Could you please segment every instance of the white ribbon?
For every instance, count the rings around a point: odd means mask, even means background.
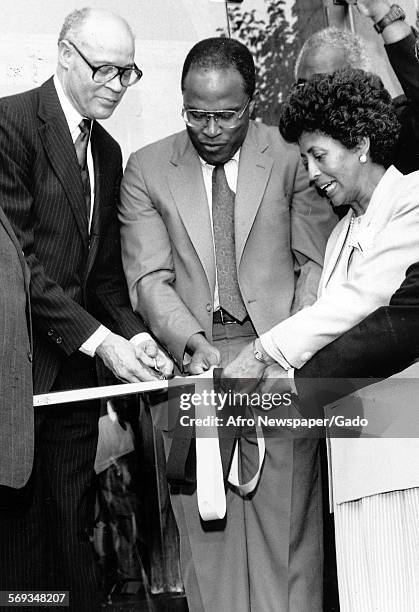
[[[206,425],[196,425],[197,498],[200,516],[204,521],[223,519],[226,512],[226,499],[217,427],[215,423],[216,409],[214,405],[205,405],[201,404],[195,406],[195,419],[203,419],[209,417]],[[34,407],[76,402],[134,394],[138,394],[167,389],[169,384],[177,383],[184,384],[188,378],[176,377],[170,381],[163,380],[135,383],[122,384],[48,393],[34,396],[33,403]],[[238,459],[239,451],[237,441],[235,447],[228,481],[244,495],[249,494],[257,485],[263,463],[265,452],[265,443],[261,427],[256,424],[256,430],[259,455],[258,469],[254,477],[247,483],[239,484],[239,463]],[[197,394],[204,390],[208,391],[208,387],[214,373],[210,370],[200,375],[193,376]]]
[[[257,439],[259,459],[258,464],[258,468],[254,476],[246,483],[240,484],[239,477],[239,463],[238,459],[239,455],[239,445],[238,441],[236,442],[233,455],[228,481],[239,490],[242,495],[245,496],[252,492],[257,486],[260,476],[266,450],[265,440],[263,434],[262,428],[256,424],[255,427]]]

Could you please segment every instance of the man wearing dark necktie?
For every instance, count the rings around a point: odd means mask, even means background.
[[[326,240],[334,223],[333,214],[310,187],[297,149],[283,142],[277,129],[249,120],[255,105],[255,70],[252,56],[243,44],[230,39],[217,38],[201,41],[188,53],[182,72],[183,112],[186,129],[131,155],[122,183],[120,213],[123,262],[133,307],[146,319],[158,340],[165,346],[183,372],[197,374],[228,361],[250,340],[273,324],[314,301],[321,272]],[[182,485],[172,488],[171,499],[180,533],[181,565],[189,609],[194,612],[271,612],[321,609],[321,507],[319,500],[316,442],[309,440],[285,441],[272,437],[266,440],[266,453],[257,488],[247,498],[227,482],[227,519],[205,524],[200,521],[194,488]],[[242,438],[240,448],[243,469],[252,475],[258,470],[254,444]],[[221,455],[229,464],[234,442],[220,432]]]
[[[21,244],[31,275],[31,298],[34,333],[34,393],[96,386],[106,373],[105,366],[120,380],[132,382],[155,379],[159,374],[148,366],[156,365],[164,374],[170,374],[171,364],[147,333],[140,317],[132,312],[121,265],[119,228],[116,213],[122,167],[120,147],[96,120],[111,116],[129,86],[135,84],[142,74],[134,62],[134,38],[128,24],[118,16],[103,10],[83,9],[72,12],[66,19],[58,39],[58,62],[55,76],[36,89],[0,100],[0,195],[2,204]],[[89,536],[93,515],[94,488],[93,469],[97,442],[99,404],[94,401],[40,409],[35,411],[35,455],[31,478],[10,507],[3,507],[0,516],[0,589],[15,590],[70,590],[70,610],[90,611],[98,608],[99,583]]]
[[[86,205],[86,211],[88,223],[90,225],[91,205],[91,186],[88,167],[87,164],[87,150],[90,136],[91,126],[91,119],[83,119],[79,125],[80,133],[74,144],[78,161],[80,167],[83,189]]]

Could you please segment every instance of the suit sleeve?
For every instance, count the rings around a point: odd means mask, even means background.
[[[403,370],[419,357],[419,308],[415,306],[390,305],[377,310],[360,323],[320,351],[300,369],[295,371],[295,382],[301,405],[305,410],[313,410],[352,392]],[[416,284],[416,293],[419,294],[419,288]]]
[[[99,322],[74,301],[67,297],[61,287],[47,275],[44,268],[35,255],[34,250],[34,225],[37,221],[34,212],[31,177],[33,172],[38,171],[36,156],[30,135],[25,132],[25,120],[21,114],[8,106],[0,105],[0,190],[3,208],[10,221],[23,249],[31,274],[31,293],[32,319],[35,328],[58,348],[68,355],[74,352],[99,326]]]
[[[202,327],[178,295],[175,288],[175,275],[170,238],[164,220],[150,197],[138,155],[134,154],[129,159],[124,175],[121,188],[120,213],[122,252],[123,265],[128,284],[129,294],[134,311],[141,315],[156,337],[167,349],[181,368],[187,341],[192,334],[203,332]]]
[[[314,303],[317,297],[318,286],[322,271],[325,248],[329,235],[338,220],[327,200],[319,196],[312,187],[309,187],[308,176],[298,155],[298,162],[293,189],[291,207],[291,246],[295,263],[296,285],[292,310],[292,314]]]
[[[301,407],[306,411],[315,410],[328,403],[376,381],[390,376],[403,370],[419,357],[419,262],[408,268],[405,280],[391,298],[389,306],[379,308],[360,323],[320,351],[300,369],[295,371],[295,382]]]
[[[416,106],[419,105],[419,86],[418,63],[415,54],[415,47],[416,39],[413,33],[399,41],[385,46],[388,57],[392,67],[397,77],[408,100]]]
[[[401,127],[399,138],[394,154],[395,165],[405,174],[415,171],[419,168],[419,82],[418,63],[415,56],[415,37],[413,33],[399,41],[385,46],[392,67],[401,85],[407,99],[400,102],[396,98],[396,108]]]
[[[408,201],[401,205],[382,231],[376,235],[372,246],[368,248],[361,260],[356,266],[352,278],[325,294],[312,306],[297,313],[268,332],[268,341],[272,341],[282,352],[289,363],[296,368],[301,368],[315,353],[354,326],[376,309],[387,302],[400,283],[410,263],[419,258],[419,245],[417,237],[419,230],[419,208],[416,202],[407,196]]]

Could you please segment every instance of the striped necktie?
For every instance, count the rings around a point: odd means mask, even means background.
[[[91,189],[89,173],[87,163],[87,149],[89,141],[92,120],[88,119],[83,119],[79,125],[80,133],[75,142],[75,148],[81,174],[83,189],[86,205],[86,210],[88,227],[90,223],[91,205]]]
[[[238,282],[235,249],[234,212],[235,195],[228,184],[223,163],[214,167],[212,178],[212,210],[218,286],[220,307],[240,323],[246,318],[247,312],[241,294]]]

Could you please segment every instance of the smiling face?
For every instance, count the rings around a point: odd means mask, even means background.
[[[73,105],[81,115],[93,119],[104,119],[109,117],[113,112],[125,93],[126,87],[122,86],[118,76],[106,83],[96,83],[92,77],[92,70],[72,45],[65,39],[59,43],[59,59],[58,74],[65,93]],[[94,10],[79,29],[68,32],[68,40],[72,41],[94,67],[107,64],[123,67],[131,65],[134,60],[134,40],[125,21],[110,13]]]
[[[183,90],[184,109],[198,109],[207,111],[224,110],[232,110],[241,111],[249,98],[245,92],[243,78],[235,68],[206,70],[197,68],[191,68],[184,81]],[[249,123],[249,117],[255,104],[251,102],[234,128],[224,128],[219,126],[212,116],[203,127],[198,128],[187,126],[189,136],[197,152],[207,163],[214,164],[224,163],[233,157],[244,141]]]
[[[368,142],[364,139],[356,149],[348,149],[338,141],[324,134],[317,132],[303,132],[299,141],[300,150],[303,162],[308,171],[310,180],[317,188],[324,195],[331,201],[334,206],[352,205],[356,203],[364,204],[369,195],[363,188],[368,172],[369,163],[361,164],[359,159],[360,155],[368,150]]]

